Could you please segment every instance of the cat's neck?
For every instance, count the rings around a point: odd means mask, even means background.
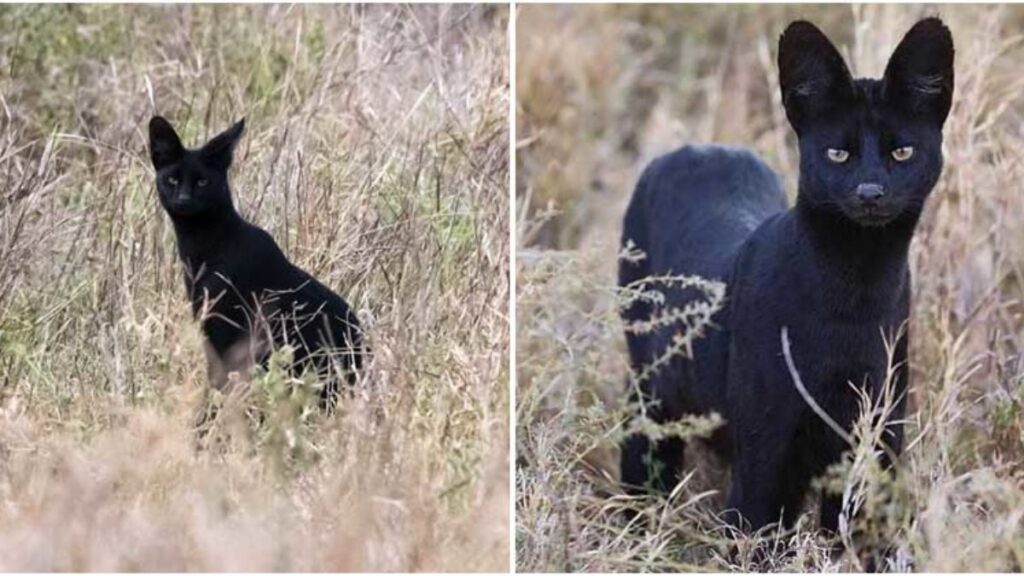
[[[814,209],[798,199],[794,212],[799,234],[809,245],[820,268],[843,283],[879,288],[896,290],[902,287],[905,281],[910,243],[919,217],[917,214],[902,216],[883,226],[871,227],[860,225],[837,213]]]
[[[176,236],[179,255],[183,261],[197,264],[214,257],[223,247],[232,242],[232,239],[245,224],[244,220],[233,207],[229,207],[212,213],[187,216],[171,216]]]

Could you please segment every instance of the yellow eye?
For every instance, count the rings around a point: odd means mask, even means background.
[[[205,179],[199,179],[197,182],[197,186],[200,187],[205,187],[207,184],[207,180]]]
[[[835,163],[844,163],[848,160],[850,155],[847,150],[829,148],[827,151],[827,155],[829,160]]]
[[[173,186],[177,186],[179,182],[177,178],[173,177],[168,177],[167,180],[169,184]]]
[[[894,159],[899,162],[903,162],[910,159],[914,152],[913,146],[904,146],[892,150],[891,154]]]

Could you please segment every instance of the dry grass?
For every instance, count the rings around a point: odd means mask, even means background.
[[[0,570],[506,570],[508,562],[508,318],[507,7],[420,7],[346,6],[88,6],[0,7]],[[187,144],[197,144],[244,114],[249,126],[233,171],[233,187],[241,213],[273,233],[291,259],[346,296],[362,317],[374,355],[362,386],[334,417],[297,409],[272,410],[262,424],[243,421],[218,450],[194,451],[190,424],[206,381],[201,342],[187,305],[171,228],[156,199],[146,145],[145,123],[157,111],[175,122]],[[261,390],[274,390],[282,375],[264,375]]]
[[[866,512],[854,528],[862,538],[896,545],[886,569],[926,571],[1004,571],[1024,569],[1024,225],[1024,160],[1024,85],[1019,76],[1024,9],[1006,6],[730,6],[521,6],[517,14],[517,174],[520,221],[518,231],[516,549],[519,570],[747,570],[757,567],[750,552],[758,539],[740,538],[733,549],[716,516],[727,480],[720,465],[699,450],[691,450],[689,474],[669,500],[626,499],[617,492],[617,438],[621,436],[627,368],[614,275],[621,214],[642,167],[654,157],[684,143],[716,141],[752,147],[795,188],[797,153],[780,105],[774,65],[775,41],[787,22],[800,16],[816,22],[840,45],[858,75],[879,76],[898,39],[919,16],[938,13],[949,23],[957,45],[957,82],[954,106],[946,127],[945,172],[929,203],[910,256],[914,277],[910,367],[913,387],[902,473],[893,485],[865,462],[864,440],[872,431],[860,429],[861,446],[838,485],[863,499]],[[768,539],[767,569],[793,571],[837,571],[863,568],[851,549],[835,556],[814,530],[813,510],[807,510],[793,532]],[[638,509],[649,522],[626,527],[621,508]]]

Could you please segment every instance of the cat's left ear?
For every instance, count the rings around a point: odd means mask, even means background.
[[[954,86],[954,47],[950,31],[939,18],[927,18],[916,23],[907,33],[894,52],[887,65],[883,80],[883,100],[910,114],[925,118],[941,127],[949,113]]]
[[[245,119],[243,118],[228,129],[215,137],[202,147],[200,151],[201,156],[207,165],[218,169],[227,170],[231,165],[233,156],[233,152],[243,133],[245,126]]]

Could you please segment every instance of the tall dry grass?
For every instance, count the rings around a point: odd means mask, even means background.
[[[0,570],[505,570],[508,563],[508,318],[507,8],[499,6],[20,6],[0,6]],[[245,115],[249,126],[231,174],[237,204],[244,215],[272,233],[292,260],[347,297],[361,317],[374,354],[360,388],[331,417],[293,405],[280,372],[261,376],[267,417],[227,431],[219,448],[196,452],[190,427],[207,378],[198,328],[191,318],[169,222],[156,201],[144,127],[154,112],[167,116],[193,146]]]
[[[1024,86],[1018,68],[1024,53],[1024,11],[1015,6],[753,6],[521,6],[517,13],[517,164],[518,228],[516,549],[518,568],[525,570],[745,570],[828,571],[864,569],[860,554],[872,543],[894,545],[883,569],[903,571],[1007,571],[1024,569],[1024,164]],[[905,451],[897,480],[890,484],[866,459],[870,426],[859,426],[856,456],[827,481],[860,503],[865,512],[849,529],[837,555],[816,531],[812,505],[792,532],[731,540],[717,517],[728,480],[720,463],[698,448],[689,449],[685,479],[667,500],[627,498],[617,489],[617,440],[622,434],[627,366],[615,274],[621,215],[640,171],[649,160],[687,142],[721,142],[752,147],[781,174],[793,195],[798,158],[779,100],[774,57],[778,36],[790,19],[805,18],[817,22],[841,48],[856,74],[877,77],[902,34],[920,17],[938,13],[950,26],[957,46],[955,102],[945,129],[945,170],[929,202],[910,255],[914,277],[910,365],[912,392]],[[643,522],[625,523],[624,508],[637,510]]]

